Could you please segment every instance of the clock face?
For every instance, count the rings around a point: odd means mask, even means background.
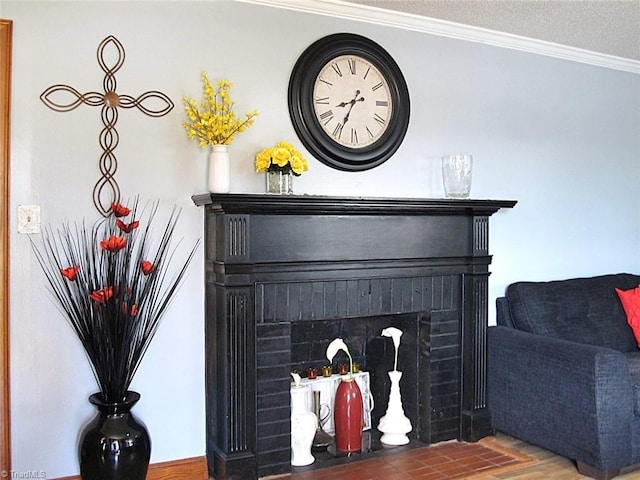
[[[331,60],[324,66],[315,80],[313,94],[315,116],[324,132],[340,145],[350,148],[362,148],[375,143],[386,131],[393,113],[393,103],[389,83],[376,66],[364,58],[352,55],[342,55]]]
[[[355,34],[342,33],[327,36],[316,41],[303,52],[293,68],[289,84],[288,99],[289,111],[293,126],[300,140],[313,156],[330,167],[347,171],[359,171],[374,168],[390,158],[401,145],[408,127],[410,107],[408,90],[403,76],[396,62],[381,46],[366,38]]]

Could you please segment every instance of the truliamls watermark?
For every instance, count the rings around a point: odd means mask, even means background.
[[[0,473],[0,479],[46,479],[47,475],[45,471],[37,470],[18,471],[12,470],[2,470]]]

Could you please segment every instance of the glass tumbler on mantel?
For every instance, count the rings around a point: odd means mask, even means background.
[[[468,198],[470,193],[472,178],[472,155],[468,154],[456,154],[452,155],[447,155],[442,157],[442,169],[444,189],[446,197],[453,198]]]

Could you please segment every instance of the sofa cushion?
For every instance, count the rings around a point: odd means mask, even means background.
[[[627,321],[633,332],[637,342],[640,346],[640,286],[630,290],[615,289],[619,297],[627,318]]]
[[[525,331],[581,343],[603,346],[625,352],[637,351],[638,347],[631,329],[627,323],[626,316],[615,289],[629,290],[640,284],[640,276],[628,274],[617,274],[546,282],[518,282],[507,286],[506,296],[509,301],[510,316],[515,327]]]

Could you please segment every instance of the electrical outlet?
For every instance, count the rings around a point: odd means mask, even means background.
[[[41,211],[39,205],[18,205],[18,233],[25,234],[39,234],[40,232],[41,217],[40,213]]]

